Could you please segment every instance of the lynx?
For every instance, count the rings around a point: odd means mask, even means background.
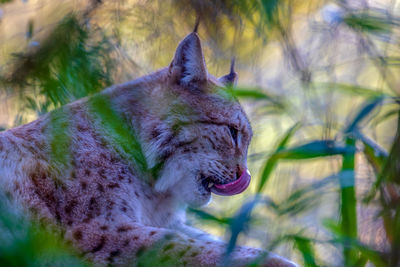
[[[237,76],[232,67],[229,74],[218,79],[208,74],[198,34],[195,30],[181,41],[171,64],[165,68],[141,78],[108,88],[96,95],[74,102],[47,114],[28,124],[0,133],[0,185],[23,210],[28,210],[32,217],[49,223],[63,229],[63,237],[81,252],[84,258],[99,266],[110,265],[123,266],[137,263],[138,255],[158,246],[158,256],[161,260],[176,259],[175,264],[181,266],[216,266],[222,263],[226,245],[218,239],[199,230],[185,225],[184,209],[188,205],[197,207],[209,203],[212,193],[228,196],[241,193],[250,184],[250,175],[246,166],[247,149],[252,135],[250,124],[238,102],[219,94],[217,89],[236,82]],[[237,246],[229,257],[232,266],[243,266],[253,262],[266,253],[258,249]],[[270,253],[261,262],[261,266],[297,266],[292,262]]]

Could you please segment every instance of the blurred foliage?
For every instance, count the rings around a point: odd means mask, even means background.
[[[99,125],[96,125],[101,132],[101,135],[108,139],[108,143],[124,158],[133,163],[135,170],[140,173],[140,175],[144,180],[149,181],[153,177],[148,177],[148,167],[143,150],[138,138],[138,134],[134,132],[134,130],[127,126],[128,124],[126,120],[122,115],[117,113],[113,107],[111,101],[106,96],[100,95],[96,95],[89,100],[89,106],[91,115],[97,117],[93,119],[94,121],[99,120]]]
[[[3,266],[67,266],[91,266],[82,260],[68,245],[64,244],[59,240],[59,236],[50,232],[51,225],[44,226],[40,226],[33,224],[24,216],[22,210],[13,209],[11,203],[6,195],[0,191],[0,265]]]
[[[69,123],[70,125],[68,114],[62,109],[57,109],[50,113],[50,124],[46,133],[45,133],[49,140],[50,146],[50,165],[53,172],[52,178],[56,180],[57,184],[60,184],[63,177],[70,173],[71,169],[71,163],[72,161],[70,149],[71,145],[71,135],[69,129]]]
[[[238,58],[238,72],[243,78],[238,87],[221,89],[220,93],[228,98],[240,100],[248,112],[255,132],[249,156],[249,167],[253,172],[253,186],[245,194],[227,199],[217,197],[212,205],[202,210],[188,209],[192,223],[218,234],[226,232],[225,239],[229,243],[224,263],[229,265],[229,255],[237,243],[262,246],[308,266],[400,266],[400,136],[399,79],[397,74],[399,65],[399,3],[395,1],[356,1],[242,0],[234,1],[160,0],[156,1],[89,1],[81,5],[62,6],[67,15],[57,16],[58,2],[48,4],[56,15],[45,19],[43,13],[22,17],[12,12],[12,5],[30,5],[0,0],[0,50],[4,57],[0,57],[0,95],[6,104],[14,103],[10,109],[12,122],[0,113],[0,125],[15,126],[51,111],[52,124],[48,132],[54,165],[69,164],[68,112],[64,105],[77,99],[95,94],[107,86],[142,74],[168,64],[179,41],[193,26],[196,17],[200,17],[201,24],[199,29],[210,73],[222,74],[233,54]],[[45,258],[53,265],[84,265],[52,235],[7,208],[0,200],[0,266],[46,265]],[[92,118],[104,139],[135,165],[135,169],[156,178],[158,168],[149,171],[137,134],[126,126],[125,118],[116,112],[107,99],[95,96],[90,98]],[[158,259],[157,248],[143,253],[138,266],[174,266],[174,258]],[[20,20],[26,22],[25,32],[18,32],[22,27],[9,27]]]
[[[103,89],[111,83],[110,73],[111,63],[109,56],[109,48],[105,39],[101,36],[89,42],[89,33],[82,22],[74,15],[71,14],[65,17],[48,35],[38,47],[34,47],[25,53],[18,53],[14,54],[15,58],[14,66],[9,76],[4,78],[3,83],[17,86],[23,90],[30,88],[37,90],[39,95],[45,97],[39,109],[37,103],[31,97],[27,96],[27,107],[40,113],[49,111],[49,106],[58,107],[80,98],[90,95]],[[34,25],[32,21],[29,21],[28,32],[28,37],[32,35]]]

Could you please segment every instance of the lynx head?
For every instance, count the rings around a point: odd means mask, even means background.
[[[239,103],[220,94],[217,89],[236,82],[237,76],[232,62],[230,73],[218,79],[209,74],[206,68],[200,41],[196,32],[192,32],[179,44],[172,62],[167,70],[167,83],[169,98],[169,110],[163,119],[164,124],[160,128],[156,138],[158,143],[157,152],[163,163],[160,175],[155,185],[156,190],[160,192],[169,191],[187,204],[194,206],[204,205],[210,201],[211,192],[222,195],[232,195],[240,193],[246,189],[250,181],[250,175],[247,169],[246,159],[248,147],[252,134],[249,122]]]

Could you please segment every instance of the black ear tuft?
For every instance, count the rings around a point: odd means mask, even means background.
[[[198,32],[198,28],[200,21],[200,16],[198,16],[196,20],[195,25],[193,32],[197,33]]]
[[[238,76],[234,69],[235,63],[235,58],[232,58],[231,63],[230,69],[230,73],[226,75],[219,78],[218,80],[225,85],[228,86],[236,85],[238,77]]]
[[[170,66],[170,71],[179,84],[186,86],[189,85],[199,88],[207,81],[207,71],[199,37],[196,32],[192,32],[181,41],[177,49],[173,60]]]

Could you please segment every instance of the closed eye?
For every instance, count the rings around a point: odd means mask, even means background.
[[[238,143],[238,130],[235,128],[231,126],[228,126],[232,139],[237,146]]]

